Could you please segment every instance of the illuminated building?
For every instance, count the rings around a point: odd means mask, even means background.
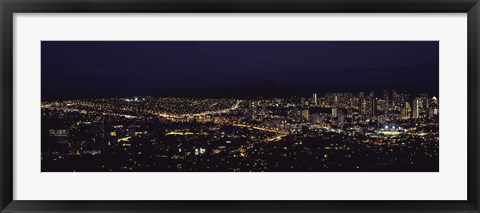
[[[365,97],[364,92],[359,92],[358,97],[359,100],[358,101],[359,106],[358,107],[359,110],[361,115],[365,114],[365,107],[364,109],[365,102],[364,104],[365,100],[364,101]]]
[[[438,111],[439,106],[438,105],[438,101],[436,97],[435,96],[429,100],[428,115],[429,118],[433,118],[434,116],[438,115],[439,111],[438,113],[439,109]]]
[[[371,110],[370,108],[371,112],[371,117],[374,118],[375,118],[376,114],[377,106],[377,102],[376,97],[375,99],[372,95],[370,98],[371,98],[371,104],[370,102]]]
[[[420,117],[420,111],[421,100],[419,98],[415,98],[413,101],[412,108],[413,108],[412,113],[412,118],[414,118],[415,119]]]
[[[384,90],[383,92],[383,96],[382,107],[384,112],[384,116],[383,114],[385,120],[388,120],[388,110],[389,106],[388,101],[389,103],[389,95],[387,90]]]
[[[419,109],[419,116],[422,117],[426,117],[428,114],[428,107],[429,109],[428,102],[428,94],[426,93],[420,93],[420,94],[418,99],[420,100]]]
[[[367,114],[367,103],[365,99],[361,99],[361,109],[360,111],[362,115],[363,115]]]
[[[398,103],[398,94],[396,90],[393,90],[392,93],[392,105],[396,107]]]
[[[438,105],[438,101],[436,97],[434,95],[431,100],[432,104],[434,104]]]
[[[345,125],[345,120],[344,115],[340,115],[338,120],[338,124],[341,128],[342,127]]]
[[[409,119],[409,114],[407,110],[407,107],[402,107],[401,110],[400,115],[401,119],[405,120]]]
[[[309,110],[308,109],[304,109],[303,111],[302,109],[302,115],[304,119],[308,119],[309,117]]]
[[[363,92],[359,92],[359,98],[361,99],[365,98],[365,93]]]
[[[332,111],[331,116],[334,118],[338,116],[338,109],[336,108],[332,108]]]
[[[68,137],[69,135],[69,131],[65,129],[50,129],[49,132],[49,136],[54,137]]]

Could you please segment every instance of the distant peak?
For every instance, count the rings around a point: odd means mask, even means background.
[[[266,86],[272,86],[276,85],[274,81],[272,80],[268,80],[263,82],[259,85]]]

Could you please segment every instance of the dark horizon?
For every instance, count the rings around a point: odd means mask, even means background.
[[[100,91],[84,89],[85,90],[74,90],[53,92],[47,95],[42,90],[42,101],[64,100],[81,99],[87,99],[121,97],[140,97],[144,96],[161,97],[179,97],[202,98],[229,98],[252,99],[266,96],[259,96],[253,93],[246,92],[241,95],[235,96],[244,89],[263,85],[267,81],[256,84],[248,85],[241,87],[209,88],[175,89],[163,89],[151,90],[145,89],[144,92],[129,91],[107,90]],[[274,82],[277,87],[290,91],[285,95],[272,95],[266,97],[276,97],[280,98],[289,97],[311,97],[313,93],[317,93],[319,95],[324,95],[328,93],[350,93],[355,94],[359,92],[364,92],[367,94],[372,91],[374,92],[376,97],[382,97],[384,89],[390,93],[394,90],[398,92],[416,96],[422,93],[427,93],[429,97],[439,97],[438,91],[422,89],[425,84],[405,84],[400,87],[395,87],[391,85],[382,85],[378,86],[369,84],[367,88],[363,85],[350,85],[349,87],[341,86],[329,86],[312,88],[312,87],[295,88],[279,85]],[[210,94],[211,90],[215,92],[215,94]],[[234,94],[230,92],[235,91]],[[281,93],[282,91],[277,92]]]
[[[311,93],[374,91],[377,93],[385,89],[414,94],[424,92],[438,96],[439,62],[437,41],[42,41],[42,100],[98,97],[148,95],[155,96],[163,96],[174,90],[201,91],[206,89],[215,90],[247,87],[260,84],[266,81],[273,81],[275,85],[294,90],[300,95],[307,96]]]

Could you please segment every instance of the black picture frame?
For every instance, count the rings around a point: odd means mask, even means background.
[[[480,39],[479,35],[480,5],[478,0],[322,0],[138,0],[87,0],[83,1],[73,0],[0,0],[1,14],[1,55],[0,59],[1,69],[1,110],[0,131],[1,138],[0,149],[0,212],[141,212],[271,212],[275,211],[284,212],[384,212],[480,212],[479,203],[479,133],[478,128],[479,118],[478,97],[480,88],[479,81],[479,63]],[[163,12],[167,13],[178,12],[231,12],[235,13],[258,12],[288,12],[308,13],[335,12],[362,13],[367,12],[380,13],[438,13],[468,13],[468,197],[467,201],[266,201],[86,201],[13,201],[13,158],[12,153],[13,141],[13,91],[13,13],[38,13],[42,12],[58,13],[140,12],[144,13]]]

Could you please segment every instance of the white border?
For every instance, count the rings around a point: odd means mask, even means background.
[[[466,165],[467,137],[467,14],[14,14],[14,200],[21,200],[191,200],[265,200],[467,200],[467,169]],[[440,40],[440,107],[441,111],[440,130],[440,173],[434,173],[40,173],[40,40]]]

